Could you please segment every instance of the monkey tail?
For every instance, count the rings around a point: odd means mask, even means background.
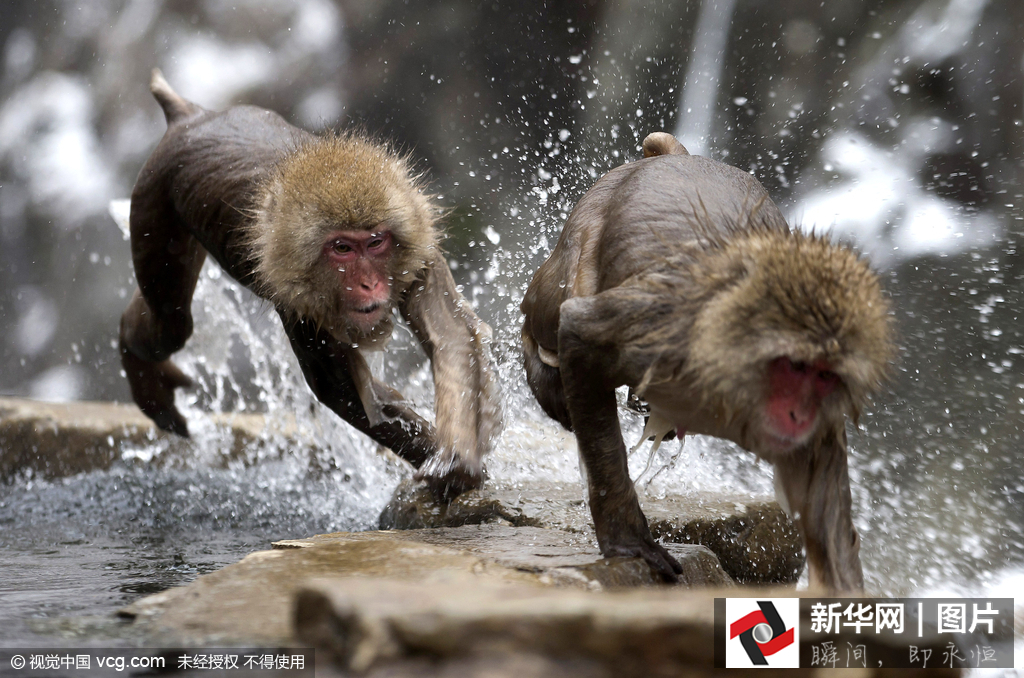
[[[648,158],[663,155],[689,155],[687,150],[673,135],[663,132],[655,132],[648,135],[644,140],[642,144],[644,158]]]
[[[186,100],[174,91],[164,77],[159,68],[154,68],[151,75],[150,90],[164,111],[168,125],[183,117],[190,117],[200,112],[201,108],[195,104]]]

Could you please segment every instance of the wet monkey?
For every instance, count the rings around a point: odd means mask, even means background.
[[[852,521],[845,429],[846,418],[857,419],[867,399],[886,377],[894,352],[889,307],[874,273],[857,254],[822,237],[792,230],[760,184],[747,173],[707,158],[690,155],[673,136],[656,132],[643,141],[644,159],[616,168],[598,180],[570,214],[555,248],[536,273],[521,305],[525,316],[522,337],[528,383],[545,412],[575,433],[588,477],[590,507],[602,553],[644,557],[665,579],[674,580],[680,565],[653,539],[627,470],[627,455],[617,416],[615,388],[628,384],[650,405],[650,417],[643,436],[694,433],[726,438],[774,464],[777,496],[802,531],[812,582],[838,591],[860,589],[863,584],[858,535]]]
[[[191,301],[205,256],[211,255],[226,272],[274,306],[279,315],[305,377],[314,394],[348,423],[409,461],[440,497],[452,496],[483,482],[482,458],[501,427],[500,394],[488,347],[490,328],[476,316],[456,288],[447,263],[437,246],[439,214],[402,157],[356,133],[315,135],[293,127],[273,112],[246,105],[214,113],[182,99],[156,70],[149,85],[167,118],[167,131],[140,172],[132,194],[130,220],[132,254],[138,286],[121,320],[119,349],[135,403],[163,429],[187,436],[189,428],[174,404],[174,389],[190,381],[169,359],[192,334]],[[363,352],[383,349],[392,331],[393,309],[398,309],[431,359],[436,392],[436,428],[413,411],[399,393],[372,377]]]

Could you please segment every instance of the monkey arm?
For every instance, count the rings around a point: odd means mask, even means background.
[[[858,591],[863,589],[863,575],[859,555],[859,537],[852,521],[852,503],[848,469],[846,438],[845,429],[828,433],[824,441],[795,452],[775,463],[776,487],[782,490],[791,515],[803,533],[806,547],[810,583],[820,585],[837,592]]]
[[[482,458],[502,428],[501,400],[497,378],[488,347],[491,331],[475,314],[457,289],[445,259],[437,252],[409,289],[400,309],[431,361],[435,388],[435,407],[438,453],[418,472],[417,477],[425,480],[439,497],[448,498],[481,485],[484,479]]]
[[[327,331],[319,330],[310,320],[290,321],[282,314],[285,329],[307,382],[316,397],[348,423],[405,459],[417,469],[435,453],[434,428],[410,408],[398,392],[372,378],[363,358],[356,349],[333,338]],[[362,402],[370,396],[374,402],[374,408],[379,410],[372,423]]]
[[[628,472],[626,450],[618,418],[614,389],[626,379],[613,334],[600,342],[589,341],[590,325],[594,320],[595,297],[573,298],[562,305],[558,337],[560,368],[565,397],[582,459],[586,467],[590,506],[601,551],[607,557],[619,556],[642,557],[665,580],[674,582],[682,570],[679,564],[652,536]],[[597,296],[616,294],[614,290]]]

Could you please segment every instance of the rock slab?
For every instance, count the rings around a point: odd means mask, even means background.
[[[110,468],[115,462],[126,458],[126,450],[147,448],[159,443],[161,452],[155,463],[189,459],[190,441],[162,431],[134,405],[105,402],[83,402],[51,403],[19,398],[0,398],[0,482],[27,472],[51,479],[66,477],[79,473]],[[244,459],[255,450],[263,448],[269,433],[289,438],[289,421],[269,432],[263,415],[242,413],[207,414],[223,443],[224,460]]]
[[[297,592],[294,621],[298,641],[316,648],[318,663],[327,657],[347,675],[502,678],[631,678],[730,675],[743,673],[716,669],[714,598],[735,595],[735,590],[638,589],[591,593],[576,590],[494,586],[483,582],[447,582],[425,587],[407,582],[379,581],[369,588],[353,578],[312,581]],[[834,637],[835,647],[862,646],[867,657],[897,656],[906,652],[902,639],[843,631]],[[906,670],[877,666],[859,669],[859,675],[884,678],[906,676]],[[917,642],[934,656],[940,656],[949,638],[928,634]],[[745,595],[767,598],[795,596],[794,590],[744,590]],[[915,675],[951,676],[962,673],[937,666],[914,670]],[[793,676],[794,670],[769,667],[758,669],[758,676]],[[832,675],[837,669],[818,668],[808,675]]]
[[[121,446],[126,442],[141,445],[156,438],[155,427],[136,407],[111,403],[50,403],[14,398],[0,398],[0,479],[6,479],[27,471],[51,479],[97,469],[106,469],[120,457]]]
[[[414,542],[452,549],[517,572],[535,575],[539,584],[579,587],[591,590],[619,587],[651,586],[663,583],[640,558],[602,558],[595,542],[583,535],[560,530],[529,527],[516,527],[494,524],[480,524],[460,527],[378,532],[325,534],[306,539],[278,541],[274,545],[275,549],[301,548],[352,540],[390,540]],[[730,586],[734,583],[722,568],[716,556],[706,547],[690,544],[670,544],[666,546],[684,568],[677,584],[684,587]]]
[[[799,531],[778,504],[772,498],[695,493],[684,497],[647,498],[642,505],[654,535],[666,544],[697,544],[707,547],[716,555],[726,573],[737,582],[757,585],[794,584],[805,564]],[[485,524],[495,524],[551,528],[593,537],[592,523],[579,486],[567,486],[540,482],[507,488],[494,484],[463,494],[447,505],[438,503],[426,489],[409,480],[399,485],[380,517],[380,529],[418,529]]]
[[[340,533],[275,543],[275,550],[252,553],[240,562],[196,579],[192,584],[146,597],[121,610],[121,615],[132,619],[141,636],[164,644],[173,643],[212,646],[219,644],[252,644],[267,646],[295,644],[291,620],[294,597],[305,582],[331,577],[350,577],[371,590],[381,578],[414,582],[428,588],[454,580],[540,589],[569,588],[595,592],[606,588],[648,586],[658,584],[645,562],[634,558],[602,559],[596,548],[576,534],[539,528],[518,528],[496,525],[478,525],[443,529],[382,532]],[[684,565],[683,583],[699,586],[728,586],[732,583],[710,551],[697,545],[673,545],[671,550]]]
[[[540,528],[469,524],[458,528],[335,534],[278,542],[274,550],[259,552],[183,587],[144,598],[123,610],[145,642],[165,646],[315,647],[317,675],[442,678],[623,678],[715,675],[714,598],[739,594],[738,589],[636,586],[650,581],[649,568],[627,567],[638,559],[599,560],[583,535]],[[679,558],[697,553],[698,562],[714,557],[697,545],[670,545]],[[744,596],[783,597],[797,595],[792,588],[770,590],[744,589]],[[602,581],[632,585],[628,588],[607,588]],[[768,669],[765,675],[784,676],[792,672]],[[876,668],[869,675],[888,676],[892,672]]]
[[[360,673],[417,656],[492,663],[494,676],[516,675],[500,668],[509,657],[529,655],[549,668],[543,674],[559,675],[554,669],[561,668],[564,675],[671,676],[708,672],[714,664],[713,607],[700,597],[673,595],[650,589],[598,594],[579,591],[495,586],[482,583],[450,582],[426,588],[406,582],[380,581],[369,589],[353,579],[311,582],[297,593],[294,624],[299,641],[316,647],[345,670]]]

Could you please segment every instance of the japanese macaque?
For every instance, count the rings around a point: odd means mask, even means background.
[[[577,204],[548,260],[538,269],[522,304],[525,320],[522,336],[528,382],[544,411],[575,434],[588,481],[589,502],[601,551],[607,556],[641,556],[668,581],[674,580],[681,567],[652,536],[627,470],[627,455],[618,420],[615,388],[628,384],[650,405],[650,417],[642,437],[701,433],[731,440],[774,465],[777,496],[802,531],[812,583],[837,591],[856,590],[863,586],[858,534],[852,523],[845,426],[847,416],[856,421],[868,397],[885,380],[894,352],[889,307],[875,274],[857,254],[822,237],[791,229],[761,185],[745,171],[691,154],[671,135],[656,132],[643,141],[644,159],[616,168],[601,178]]]
[[[344,420],[410,462],[439,497],[448,498],[483,483],[482,459],[501,427],[500,393],[488,346],[491,329],[476,316],[458,291],[437,243],[439,212],[412,173],[406,159],[357,134],[314,135],[293,127],[271,111],[244,105],[214,113],[181,98],[155,70],[149,87],[165,112],[168,130],[141,171],[132,194],[130,220],[132,252],[138,287],[120,323],[121,357],[136,404],[161,428],[187,437],[188,426],[174,404],[174,390],[190,381],[169,359],[192,334],[191,299],[207,252],[225,271],[276,308],[312,393]],[[373,378],[363,352],[383,350],[392,332],[393,312],[397,307],[431,360],[436,393],[436,428],[415,413],[397,392]]]

